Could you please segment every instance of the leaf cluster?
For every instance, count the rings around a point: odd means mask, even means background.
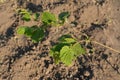
[[[62,62],[66,65],[71,65],[72,63],[74,59],[75,61],[76,57],[77,57],[81,54],[84,54],[86,52],[84,48],[82,47],[80,43],[79,43],[73,38],[69,35],[64,35],[59,38],[59,43],[58,43],[51,48],[50,52],[50,56],[52,56],[53,57],[56,64],[59,64],[57,63]]]
[[[29,27],[25,26],[22,26],[17,29],[17,33],[23,35],[23,34],[27,37],[31,38],[34,43],[38,42],[44,38],[45,36],[44,31],[45,30],[41,28],[36,26]]]
[[[58,19],[53,13],[47,12],[43,12],[41,18],[42,21],[44,25],[49,26],[59,26],[64,24],[65,22],[66,20],[67,22],[67,18],[70,16],[69,12],[63,12],[58,15]]]
[[[27,21],[29,21],[33,19],[35,21],[39,20],[40,14],[38,13],[32,13],[32,11],[25,9],[19,9],[18,8],[17,13],[21,16],[22,20]]]
[[[17,35],[18,34],[24,35],[32,39],[33,42],[38,42],[42,40],[45,36],[45,32],[47,27],[50,26],[57,26],[62,24],[63,25],[67,17],[68,18],[69,17],[69,13],[68,12],[64,12],[60,13],[58,18],[56,18],[56,17],[53,13],[47,12],[42,12],[40,16],[40,13],[33,13],[30,11],[26,9],[20,9],[17,11],[20,16],[21,16],[22,20],[27,21],[29,21],[33,19],[36,21],[37,21],[41,20],[42,22],[42,24],[38,26],[30,26],[32,27],[26,26],[22,26],[18,27],[17,31]]]

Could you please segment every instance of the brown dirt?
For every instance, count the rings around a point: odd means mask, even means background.
[[[80,37],[81,33],[85,33],[90,36],[90,38],[103,44],[113,48],[120,51],[120,1],[118,0],[50,0],[52,1],[46,0],[29,0],[29,2],[25,0],[20,0],[16,1],[7,1],[4,3],[0,4],[0,80],[119,80],[120,78],[120,54],[105,48],[99,45],[95,44],[91,45],[93,46],[95,50],[93,54],[88,53],[85,55],[80,56],[73,64],[72,66],[68,67],[63,64],[56,65],[53,60],[49,55],[49,50],[51,46],[52,45],[57,42],[57,40],[61,35],[69,33],[74,35],[78,38]],[[17,15],[16,16],[15,9],[19,7],[28,8],[34,12],[41,12],[47,10],[56,14],[57,16],[60,12],[65,11],[69,11],[71,15],[70,16],[68,20],[70,20],[65,25],[58,28],[54,27],[50,28],[48,36],[43,41],[36,44],[34,44],[24,36],[18,36],[16,33],[16,28],[21,25],[32,25],[37,24],[39,23],[32,22],[28,23],[21,21]],[[71,22],[75,22],[78,24],[76,25],[72,24]]]

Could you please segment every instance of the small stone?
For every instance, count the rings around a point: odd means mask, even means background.
[[[88,77],[89,75],[90,77],[90,72],[88,71],[84,71],[84,76]]]

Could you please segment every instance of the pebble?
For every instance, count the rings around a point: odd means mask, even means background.
[[[89,75],[90,77],[90,72],[88,71],[84,71],[84,76],[88,77]]]

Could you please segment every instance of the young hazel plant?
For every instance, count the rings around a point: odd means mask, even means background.
[[[58,15],[58,17],[57,17],[52,13],[46,11],[41,13],[42,14],[36,13],[32,13],[31,11],[24,9],[20,9],[17,11],[23,21],[28,21],[26,22],[33,20],[39,22],[41,19],[41,25],[25,26],[19,26],[17,29],[17,34],[24,35],[32,40],[32,42],[36,43],[44,39],[45,38],[45,34],[47,30],[47,28],[49,28],[53,26],[58,27],[62,25],[66,22],[67,22],[67,18],[70,16],[69,12],[63,12]],[[89,37],[85,34],[86,39],[82,41],[76,40],[73,36],[66,34],[68,35],[65,35],[61,36],[58,40],[59,42],[50,49],[50,56],[52,56],[56,64],[60,63],[61,62],[68,66],[72,64],[72,63],[79,55],[87,53],[86,52],[85,47],[84,49],[80,43],[82,42],[86,42],[86,44],[91,43],[97,44],[101,46],[111,50],[117,53],[120,53],[120,51],[114,49],[108,46],[102,44],[96,41],[89,39]]]
[[[17,29],[17,34],[24,35],[27,37],[29,37],[32,41],[32,42],[36,43],[44,39],[42,38],[45,38],[45,33],[47,28],[54,26],[58,26],[58,27],[62,25],[66,22],[68,17],[70,16],[69,12],[63,12],[58,15],[58,18],[56,18],[56,17],[53,13],[47,12],[42,12],[42,14],[36,13],[32,13],[32,12],[25,9],[20,9],[19,11],[18,9],[18,14],[20,15],[22,20],[27,21],[31,21],[33,19],[34,21],[38,21],[41,20],[42,24],[38,26],[36,25],[30,26],[32,27],[26,26],[19,26]],[[59,42],[50,49],[50,56],[52,56],[53,57],[56,64],[60,63],[58,62],[62,62],[66,65],[71,65],[73,61],[74,60],[81,54],[87,53],[86,52],[84,48],[83,48],[79,42],[76,42],[78,41],[70,36],[72,35],[64,35],[59,38]]]

